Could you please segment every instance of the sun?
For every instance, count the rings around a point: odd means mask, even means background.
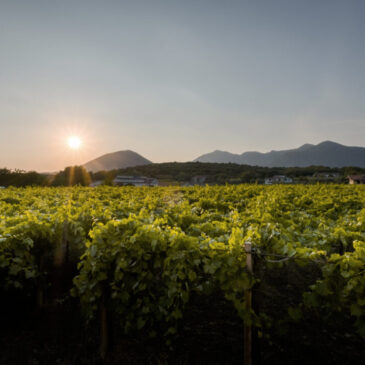
[[[82,142],[80,138],[76,136],[70,136],[67,141],[68,147],[74,150],[78,150],[81,146]]]

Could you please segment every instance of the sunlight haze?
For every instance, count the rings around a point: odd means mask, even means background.
[[[0,127],[0,167],[56,171],[70,164],[81,164],[106,153],[122,150],[133,150],[153,162],[190,161],[202,154],[218,149],[238,153],[253,150],[264,152],[297,147],[305,143],[318,143],[324,140],[331,140],[348,145],[365,146],[365,104],[363,100],[365,89],[364,2],[351,0],[295,1],[217,1],[213,0],[177,1],[34,1],[2,0],[0,10]],[[82,140],[82,149],[70,149],[64,142],[73,134]]]

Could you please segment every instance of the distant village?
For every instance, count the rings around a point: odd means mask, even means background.
[[[70,186],[77,185],[95,187],[103,185],[120,186],[154,187],[159,186],[181,186],[185,187],[194,186],[237,184],[247,183],[264,185],[291,184],[315,184],[319,183],[330,184],[348,184],[352,185],[365,184],[365,169],[356,167],[334,168],[319,166],[313,166],[301,168],[269,168],[254,166],[243,166],[234,164],[190,163],[172,163],[152,164],[113,170],[104,170],[95,172],[89,171],[83,166],[70,166],[55,174],[44,174],[19,170],[0,169],[0,189],[12,186],[16,187],[35,186]]]
[[[113,183],[114,186],[135,186],[139,187],[146,186],[153,187],[171,185],[166,183],[161,182],[157,179],[144,176],[137,176],[119,175],[114,178]],[[307,178],[305,182],[323,182],[334,183],[338,182],[341,177],[339,173],[317,173],[312,176],[312,180]],[[304,183],[299,179],[297,180],[284,175],[274,175],[274,176],[264,179],[263,185],[286,184]],[[192,176],[190,181],[180,184],[185,187],[192,186],[203,186],[207,184],[207,176],[202,175]],[[346,177],[349,184],[365,184],[365,175],[351,175]],[[105,184],[102,180],[91,182],[90,187],[95,187]]]

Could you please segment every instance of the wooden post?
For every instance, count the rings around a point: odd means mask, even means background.
[[[68,223],[67,219],[66,219],[63,224],[62,240],[61,241],[57,246],[55,250],[54,261],[54,266],[58,268],[62,268],[64,265],[67,259],[68,251]]]
[[[37,310],[41,310],[44,306],[45,303],[43,302],[45,301],[44,294],[44,282],[42,276],[37,280],[36,305]],[[41,255],[39,263],[39,272],[43,273],[44,269],[44,259],[43,255]]]
[[[251,323],[245,323],[244,326],[244,365],[252,365],[252,327]],[[245,242],[246,262],[247,269],[250,274],[254,274],[253,273],[252,246],[250,241]],[[252,289],[248,289],[245,293],[246,310],[251,311],[252,307]]]
[[[43,289],[41,283],[38,283],[37,288],[36,298],[37,302],[36,306],[38,311],[42,309],[44,306],[44,294]]]
[[[109,336],[108,319],[106,305],[105,301],[105,297],[103,294],[100,311],[100,355],[103,361],[104,360],[105,360],[109,347]]]

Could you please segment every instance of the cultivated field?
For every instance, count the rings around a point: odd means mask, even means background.
[[[45,363],[57,357],[61,364],[80,363],[97,363],[100,355],[108,363],[198,363],[243,363],[243,326],[253,326],[253,353],[264,364],[277,360],[284,362],[333,364],[351,360],[352,364],[360,363],[364,356],[365,334],[365,186],[315,185],[269,186],[241,185],[219,187],[165,188],[36,188],[0,190],[0,281],[2,334],[17,346],[17,341],[28,343],[25,352],[28,363]],[[1,363],[23,363],[24,357],[2,339],[0,345],[8,348],[0,357]],[[245,242],[252,246],[253,272],[246,268]],[[56,347],[73,348],[72,356]],[[251,292],[253,296],[252,307],[246,294]],[[52,340],[47,349],[43,345],[48,342],[42,336]],[[141,348],[148,352],[145,358],[139,353]],[[68,331],[73,331],[69,339],[63,338]],[[46,335],[51,328],[58,333]]]

